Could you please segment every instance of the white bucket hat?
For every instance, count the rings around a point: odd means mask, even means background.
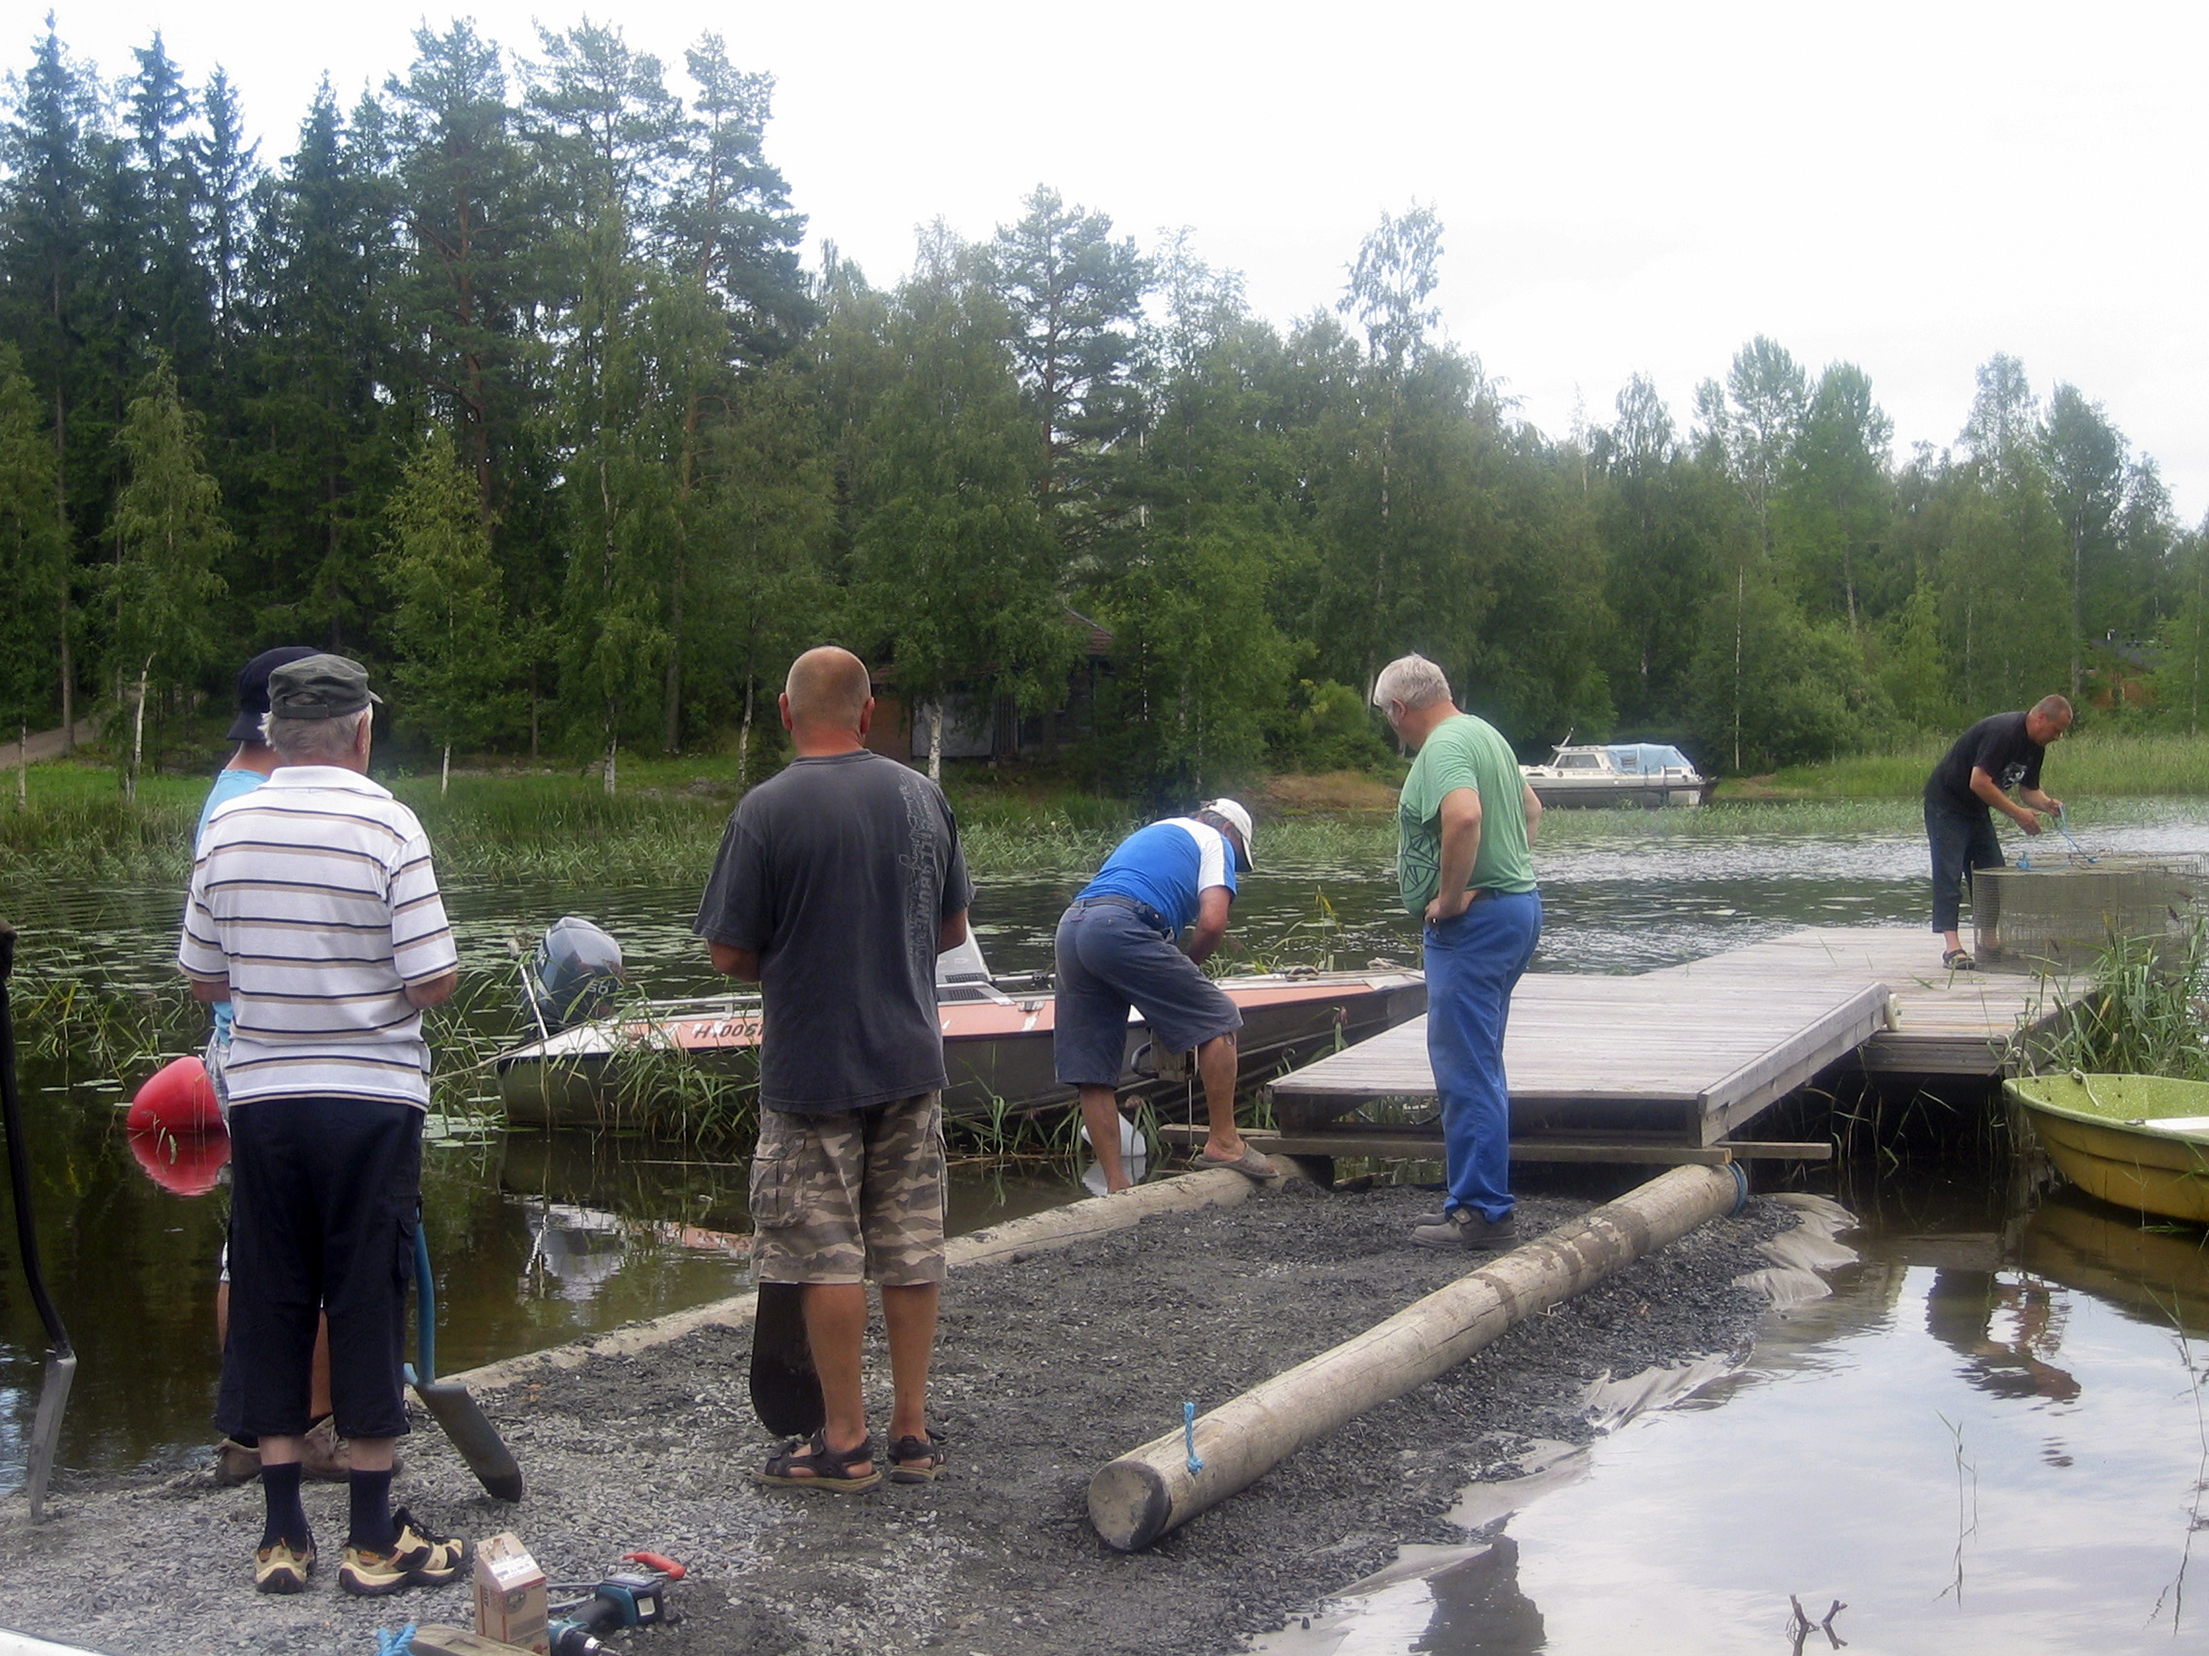
[[[1243,844],[1238,854],[1238,872],[1249,872],[1254,865],[1253,823],[1248,810],[1235,800],[1225,797],[1206,802],[1199,810],[1218,815],[1235,828]]]

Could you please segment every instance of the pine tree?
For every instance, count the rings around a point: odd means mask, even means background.
[[[21,746],[34,719],[41,720],[52,703],[52,651],[55,621],[64,585],[65,551],[57,516],[54,456],[36,393],[23,369],[21,354],[13,344],[0,341],[0,589],[12,597],[0,610],[0,741],[13,734],[18,744],[18,803],[27,803],[27,771]]]

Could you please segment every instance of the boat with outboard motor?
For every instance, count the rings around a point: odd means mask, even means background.
[[[1700,805],[1708,800],[1716,781],[1703,777],[1676,746],[1650,743],[1596,745],[1558,745],[1548,763],[1519,768],[1544,807],[1634,804],[1651,807]]]
[[[618,944],[596,927],[570,917],[556,924],[524,971],[525,997],[537,1034],[494,1059],[508,1120],[516,1125],[597,1126],[607,1123],[610,1074],[625,1052],[675,1049],[706,1059],[739,1060],[757,1049],[762,1024],[759,996],[739,993],[620,1006],[613,995],[621,971]],[[1072,1102],[1075,1090],[1056,1082],[1053,1061],[1054,993],[1047,974],[994,976],[973,937],[938,959],[937,999],[950,1083],[944,1101],[947,1114],[973,1116],[1022,1112]],[[1262,1081],[1318,1053],[1362,1040],[1424,1012],[1427,991],[1422,973],[1378,961],[1365,971],[1292,970],[1215,979],[1244,1015],[1237,1053],[1244,1082]],[[1184,1085],[1184,1054],[1154,1055],[1148,1026],[1131,1011],[1122,1092],[1155,1096]]]

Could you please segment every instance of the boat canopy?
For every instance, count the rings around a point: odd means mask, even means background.
[[[1693,765],[1676,746],[1642,743],[1609,746],[1608,751],[1617,769],[1626,775],[1660,775],[1668,770],[1694,771]]]

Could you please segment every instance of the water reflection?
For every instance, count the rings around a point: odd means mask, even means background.
[[[1276,1656],[1632,1650],[1643,1654],[1829,1649],[1823,1630],[1789,1625],[1795,1598],[1814,1620],[1840,1600],[1833,1630],[1853,1648],[1885,1652],[2164,1651],[2201,1645],[2203,1618],[2184,1593],[2208,1466],[2209,1261],[2203,1232],[2159,1230],[2063,1189],[2037,1196],[1996,1167],[1975,1181],[1891,1172],[1865,1207],[1873,1223],[1850,1237],[1864,1261],[1835,1275],[1835,1296],[1770,1319],[1749,1366],[1672,1412],[1644,1417],[1593,1449],[1584,1475],[1525,1501],[1496,1545],[1423,1580],[1393,1580],[1257,1647]],[[1475,1486],[1497,1508],[1511,1501],[1509,1486]]]

